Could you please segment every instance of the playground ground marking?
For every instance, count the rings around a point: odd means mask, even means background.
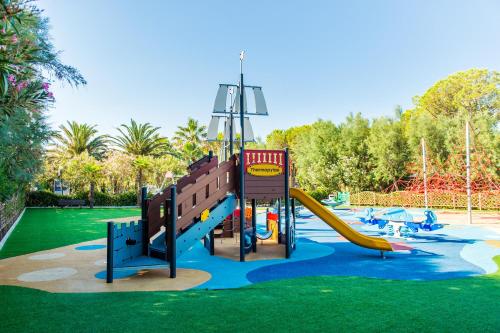
[[[211,279],[211,274],[202,270],[192,269],[177,269],[177,279],[170,279],[168,269],[152,270],[144,270],[123,279],[116,279],[113,284],[107,284],[104,280],[94,277],[98,272],[102,271],[105,264],[106,248],[100,248],[90,251],[79,251],[74,248],[81,246],[104,245],[106,239],[101,239],[53,249],[0,260],[0,285],[7,285],[33,288],[50,292],[79,292],[105,292],[128,291],[155,291],[186,290],[202,284]]]

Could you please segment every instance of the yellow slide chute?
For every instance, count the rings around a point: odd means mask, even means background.
[[[380,238],[368,236],[360,233],[355,230],[308,194],[301,190],[296,188],[290,188],[290,196],[298,200],[313,213],[316,215],[341,235],[351,242],[362,247],[384,251],[393,251],[391,244],[387,240]]]

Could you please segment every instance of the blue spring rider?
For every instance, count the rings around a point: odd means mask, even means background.
[[[444,224],[438,224],[436,214],[431,210],[424,210],[424,220],[418,220],[409,212],[403,208],[390,208],[377,211],[372,207],[365,209],[363,213],[356,217],[362,222],[369,225],[377,225],[379,229],[383,229],[387,227],[389,236],[406,238],[410,236],[411,233],[416,233],[420,230],[425,231],[434,231],[443,228]]]

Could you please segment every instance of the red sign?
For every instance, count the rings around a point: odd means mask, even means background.
[[[256,176],[274,176],[282,174],[284,169],[285,163],[285,152],[282,150],[245,150],[244,154],[244,159],[245,169],[247,173]]]

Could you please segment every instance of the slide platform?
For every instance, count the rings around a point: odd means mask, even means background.
[[[391,244],[386,240],[381,238],[368,236],[360,233],[355,230],[308,194],[297,188],[290,188],[290,196],[298,200],[306,207],[341,235],[351,242],[362,247],[383,251],[393,251]]]

